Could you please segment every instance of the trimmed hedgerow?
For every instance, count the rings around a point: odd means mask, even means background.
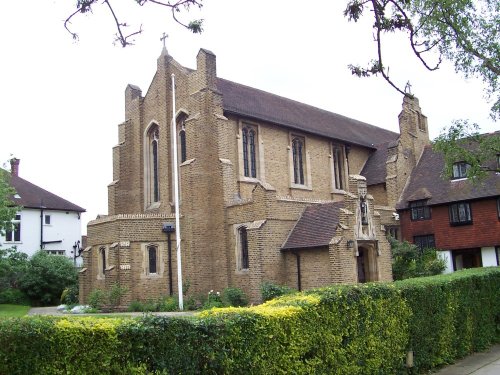
[[[414,351],[415,367],[418,372],[453,362],[457,359],[476,351],[483,351],[494,343],[500,342],[500,267],[493,268],[479,268],[460,271],[451,274],[400,281],[395,283],[396,287],[400,289],[413,314],[409,324],[410,340],[408,349]]]
[[[169,374],[267,374],[271,373],[318,374],[390,374],[405,373],[404,360],[408,349],[415,352],[415,368],[409,372],[414,373],[450,362],[475,350],[481,350],[500,340],[500,268],[467,271],[445,276],[408,280],[392,284],[373,284],[329,287],[285,296],[254,307],[211,309],[189,318],[171,318],[163,316],[149,316],[133,319],[72,318],[50,318],[30,317],[18,319],[0,320],[0,374]]]

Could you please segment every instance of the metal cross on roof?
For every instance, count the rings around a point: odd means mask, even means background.
[[[407,93],[411,95],[412,94],[411,90],[412,84],[411,86],[410,81],[407,81],[404,91],[406,92],[404,93]]]
[[[162,42],[163,40],[163,47],[166,48],[166,38],[168,38],[168,33],[167,35],[164,31],[163,34],[161,38],[160,39]]]

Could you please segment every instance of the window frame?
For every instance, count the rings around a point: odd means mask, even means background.
[[[159,250],[158,246],[153,244],[149,244],[148,246],[147,244],[147,253],[148,257],[147,264],[147,274],[150,275],[157,275],[158,273],[158,260],[159,256],[158,251]],[[154,254],[154,272],[151,271],[152,254]]]
[[[469,225],[473,224],[472,210],[470,201],[463,201],[459,202],[456,202],[449,205],[449,217],[450,225],[452,226]],[[467,216],[465,220],[460,219],[461,214],[460,210],[461,206],[465,208],[464,214]],[[459,220],[455,220],[455,218],[458,219]]]
[[[410,214],[411,221],[417,221],[430,220],[432,217],[431,212],[431,208],[427,203],[427,199],[422,199],[424,200],[417,200],[409,202]]]
[[[99,246],[98,249],[98,257],[97,261],[98,265],[98,269],[97,278],[100,279],[104,279],[105,277],[105,272],[107,267],[108,259],[108,247],[106,246]]]
[[[5,242],[8,243],[21,243],[21,239],[22,229],[21,225],[22,217],[21,213],[16,213],[16,214],[11,222],[12,227],[10,229],[5,231]]]
[[[461,162],[455,162],[452,167],[452,180],[464,179],[467,178],[467,174],[469,167],[470,169],[470,164],[467,163],[463,161],[459,161]]]
[[[51,225],[51,215],[49,214],[45,214],[44,217],[44,225]]]
[[[160,184],[160,153],[160,127],[157,121],[151,121],[144,134],[144,189],[145,209],[158,207],[161,201]]]
[[[436,248],[435,235],[433,234],[428,234],[424,235],[419,235],[413,236],[413,243],[418,247],[420,251],[424,251],[426,249],[432,248]]]
[[[236,236],[236,271],[241,272],[248,272],[250,268],[249,250],[248,233],[248,228],[246,224],[238,225],[235,232]]]
[[[296,185],[305,186],[307,185],[306,180],[306,152],[305,137],[298,135],[292,135],[291,143],[292,157],[293,183]]]
[[[344,191],[348,190],[347,185],[348,180],[347,175],[347,162],[346,149],[345,145],[336,143],[332,143],[331,147],[332,157],[332,165],[333,185],[333,189],[337,191]]]
[[[259,168],[258,164],[259,159],[258,148],[259,131],[258,127],[251,124],[244,122],[246,123],[242,123],[241,132],[242,160],[243,176],[249,179],[259,179]]]

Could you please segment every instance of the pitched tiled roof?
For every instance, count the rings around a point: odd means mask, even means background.
[[[12,175],[10,177],[10,184],[15,189],[17,194],[13,199],[16,204],[28,208],[39,208],[42,206],[50,210],[74,211],[79,212],[85,212],[85,209],[64,199],[29,182],[18,176]],[[16,198],[18,196],[21,198]]]
[[[359,121],[270,93],[223,79],[217,78],[217,89],[223,94],[223,108],[227,112],[288,127],[294,129],[354,144],[372,148],[376,145],[396,139],[399,134]]]
[[[386,177],[387,173],[386,166],[387,156],[388,152],[387,151],[390,146],[393,142],[387,142],[376,146],[377,150],[370,155],[361,173],[366,179],[368,186],[387,182],[386,181]]]
[[[428,205],[446,204],[452,202],[490,197],[500,196],[500,174],[491,173],[486,180],[475,185],[466,179],[456,180],[446,179],[441,176],[444,165],[444,160],[442,154],[433,151],[431,145],[425,147],[424,151],[417,165],[414,169],[410,177],[409,182],[403,193],[400,201],[395,208],[400,209],[405,209],[409,207],[409,202],[414,200],[427,199]]]
[[[282,247],[282,250],[290,249],[311,248],[323,246],[327,246],[335,235],[336,230],[339,222],[339,215],[340,209],[344,206],[343,202],[331,202],[333,203],[316,204],[306,207],[304,211]]]

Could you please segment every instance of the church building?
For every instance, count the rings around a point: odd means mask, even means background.
[[[174,167],[178,168],[180,183],[180,216],[182,280],[188,295],[206,294],[209,290],[220,291],[229,286],[242,288],[255,304],[261,300],[260,285],[268,281],[302,290],[331,284],[392,280],[390,247],[386,235],[398,236],[399,220],[394,208],[408,177],[429,140],[426,117],[422,115],[417,99],[410,95],[404,98],[402,111],[399,117],[400,134],[218,77],[216,71],[216,55],[202,48],[198,53],[194,70],[180,65],[164,48],[158,60],[156,73],[145,95],[137,86],[128,85],[125,91],[125,121],[118,125],[118,143],[113,149],[113,178],[108,187],[108,214],[88,223],[88,246],[83,253],[83,268],[80,273],[80,299],[83,304],[93,289],[108,289],[118,283],[127,290],[119,304],[126,306],[133,301],[178,294],[174,192]],[[178,166],[173,161],[173,136],[178,139]],[[175,75],[175,110],[173,104],[171,74]]]

